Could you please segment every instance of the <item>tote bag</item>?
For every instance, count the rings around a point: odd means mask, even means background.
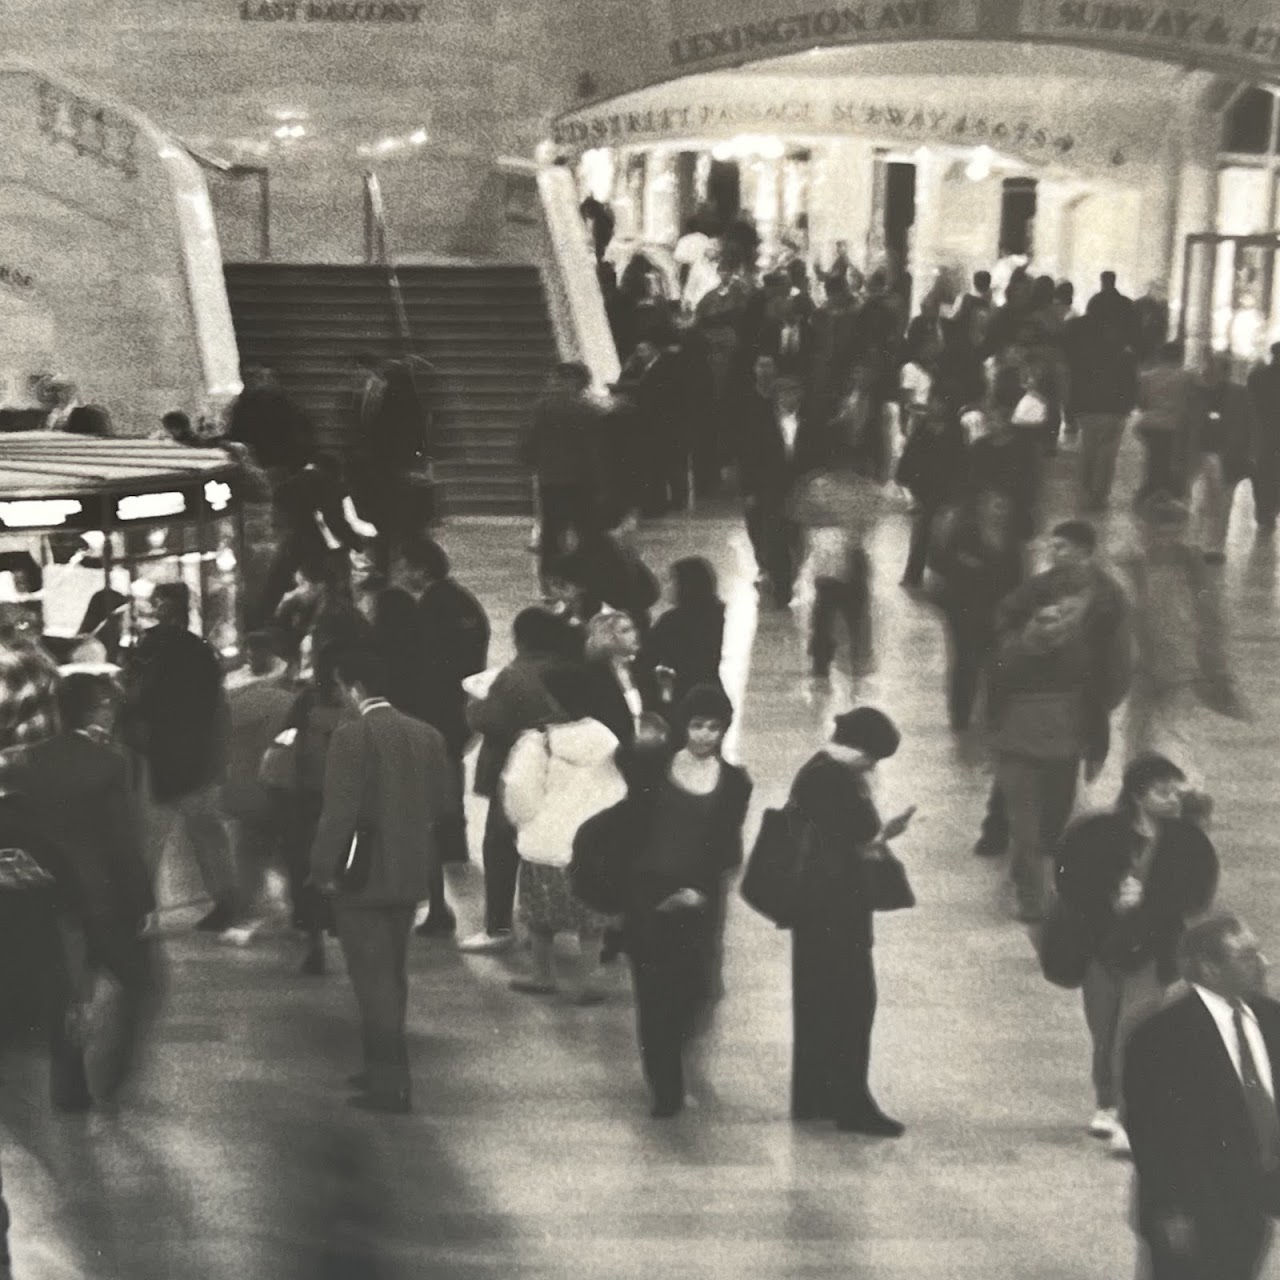
[[[817,833],[811,820],[795,806],[789,804],[783,808],[766,810],[756,839],[750,852],[740,886],[740,893],[747,905],[783,930],[793,928],[802,906],[805,873],[812,863]]]

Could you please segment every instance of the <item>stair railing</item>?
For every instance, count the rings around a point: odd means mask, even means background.
[[[388,250],[386,210],[379,179],[376,173],[368,169],[363,176],[365,215],[365,237],[366,261],[381,266],[385,273],[392,303],[399,341],[404,355],[411,354],[412,335],[398,273]]]
[[[182,139],[177,139],[184,150],[202,169],[228,179],[237,181],[247,179],[256,181],[258,186],[258,255],[260,261],[269,261],[271,254],[271,206],[270,171],[268,166],[241,162],[230,162],[208,154]]]
[[[556,329],[557,343],[562,359],[585,362],[597,387],[604,387],[618,379],[620,368],[616,346],[610,329],[600,285],[594,252],[579,210],[579,198],[571,172],[567,168],[503,156],[498,165],[504,173],[529,176],[536,182],[543,241],[539,262]]]

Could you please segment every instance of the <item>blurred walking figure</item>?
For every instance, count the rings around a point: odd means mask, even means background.
[[[443,547],[428,537],[411,540],[404,549],[404,577],[406,589],[417,600],[417,621],[419,629],[422,703],[415,712],[443,736],[462,793],[464,781],[463,755],[472,735],[466,719],[466,694],[462,686],[463,679],[486,669],[490,636],[489,620],[478,599],[452,576],[452,565]],[[456,917],[447,903],[442,862],[465,862],[467,858],[465,823],[459,809],[457,825],[451,833],[441,832],[441,862],[433,867],[428,914],[417,932],[426,936],[449,937],[456,932]]]
[[[1022,547],[1013,530],[1013,503],[998,489],[985,489],[974,494],[964,505],[943,513],[936,527],[929,563],[940,584],[938,593],[948,637],[949,658],[947,700],[950,727],[959,733],[969,727],[975,700],[996,639],[998,606],[1022,579]]]
[[[1198,704],[1237,719],[1247,714],[1232,673],[1219,575],[1207,566],[1199,549],[1187,543],[1189,515],[1186,505],[1157,494],[1140,508],[1140,549],[1124,565],[1133,587],[1133,617],[1138,656],[1127,708],[1127,751],[1131,757],[1156,750],[1178,761],[1195,776],[1199,744],[1191,727]]]
[[[596,528],[595,459],[595,435],[600,426],[600,411],[588,398],[592,379],[585,365],[575,361],[558,364],[548,377],[546,389],[533,408],[532,417],[521,438],[520,455],[537,483],[540,522],[538,539],[540,566],[544,572],[548,561],[578,545]]]
[[[1280,513],[1280,342],[1270,347],[1270,361],[1250,374],[1247,386],[1252,400],[1256,438],[1251,477],[1258,536],[1269,536],[1274,533],[1277,517]]]
[[[120,750],[108,744],[118,703],[116,691],[107,678],[78,671],[62,680],[59,696],[62,729],[58,735],[30,747],[5,774],[4,787],[19,794],[18,813],[67,871],[69,915],[78,938],[66,1001],[53,1026],[51,1093],[55,1104],[62,1110],[86,1110],[94,1101],[110,1106],[130,1071],[157,981],[152,943],[142,935],[155,905],[151,877],[142,854],[141,824],[128,763]],[[108,1027],[95,1044],[93,1079],[86,1073],[86,1040],[70,1033],[67,1017],[105,981],[110,986]]]
[[[1192,432],[1191,461],[1195,536],[1207,564],[1225,563],[1225,549],[1236,488],[1242,479],[1252,473],[1255,444],[1253,405],[1246,389],[1230,382],[1229,355],[1215,352],[1207,356],[1188,406]]]
[[[158,868],[165,846],[175,833],[186,837],[214,907],[197,923],[197,929],[221,933],[238,922],[243,907],[221,804],[221,785],[225,774],[229,718],[221,664],[210,644],[189,630],[190,594],[184,582],[166,582],[156,585],[152,599],[156,622],[141,638],[127,670],[127,698],[125,713],[135,746],[146,762],[154,808],[151,865]]]
[[[678,705],[695,685],[719,684],[726,607],[717,595],[717,579],[712,566],[700,556],[678,560],[672,566],[673,606],[660,617],[643,643],[637,664],[655,675],[665,703]]]
[[[352,1081],[360,1089],[350,1104],[365,1110],[404,1113],[411,1107],[406,1021],[408,988],[407,949],[417,904],[427,896],[431,870],[439,854],[438,831],[457,817],[462,797],[442,736],[434,728],[394,709],[385,696],[385,679],[378,658],[367,650],[338,654],[333,667],[338,688],[359,717],[335,729],[326,762],[323,805],[312,853],[312,876],[317,890],[334,894],[334,913],[363,1027],[364,1071]]]
[[[248,909],[262,889],[266,871],[274,861],[283,837],[283,815],[270,790],[260,781],[261,762],[272,742],[287,726],[294,699],[286,663],[274,653],[275,632],[253,632],[246,640],[248,664],[228,677],[229,736],[228,763],[221,790],[223,810],[232,825],[236,858]]]
[[[1097,1109],[1088,1129],[1095,1137],[1110,1139],[1114,1153],[1127,1154],[1128,1143],[1119,1109],[1124,1047],[1135,1026],[1160,1007],[1176,976],[1176,951],[1187,920],[1211,907],[1218,879],[1218,859],[1212,844],[1198,825],[1184,817],[1188,785],[1183,771],[1165,757],[1153,754],[1137,757],[1126,768],[1121,792],[1112,811],[1080,818],[1066,830],[1057,858],[1056,886],[1080,932],[1078,943],[1090,957],[1082,987],[1084,1010],[1093,1045],[1092,1073]]]

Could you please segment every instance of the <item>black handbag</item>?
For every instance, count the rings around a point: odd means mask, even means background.
[[[803,904],[806,874],[813,864],[817,834],[814,824],[797,806],[790,804],[781,809],[772,808],[765,811],[761,826],[748,858],[740,886],[740,893],[746,904],[782,929],[794,928]]]
[[[917,903],[904,865],[889,849],[887,845],[880,845],[878,854],[874,856],[865,856],[863,862],[869,903],[873,911],[886,912],[913,908]]]
[[[641,825],[634,800],[630,796],[612,807],[594,815],[581,825],[574,839],[569,870],[570,887],[574,897],[591,909],[604,915],[619,915],[626,909],[628,880]]]
[[[1047,914],[1040,937],[1039,956],[1043,976],[1052,984],[1067,989],[1077,989],[1082,986],[1091,958],[1088,936],[1084,921],[1080,914],[1060,897],[1056,897]]]

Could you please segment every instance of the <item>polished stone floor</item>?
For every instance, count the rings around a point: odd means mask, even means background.
[[[1077,998],[1042,982],[1026,935],[1008,919],[1001,867],[969,854],[987,783],[980,744],[952,739],[941,713],[942,636],[929,606],[897,588],[908,524],[902,510],[886,514],[874,538],[879,668],[854,691],[845,678],[820,691],[806,683],[797,617],[757,609],[741,530],[729,507],[641,531],[653,564],[700,552],[717,564],[730,611],[725,676],[744,707],[731,750],[757,780],[751,827],[823,737],[828,717],[858,697],[889,709],[904,730],[903,750],[881,772],[882,809],[917,803],[920,815],[899,847],[915,878],[919,909],[880,921],[877,956],[881,993],[873,1079],[883,1105],[910,1126],[901,1142],[878,1143],[788,1122],[789,986],[786,939],[739,906],[727,928],[726,994],[709,1047],[714,1095],[674,1122],[652,1123],[638,1066],[625,970],[612,972],[607,1004],[587,1010],[509,992],[510,961],[460,956],[449,944],[414,941],[411,1003],[416,1114],[403,1120],[349,1114],[342,1079],[357,1063],[351,999],[335,953],[328,979],[298,977],[296,941],[270,924],[244,949],[191,934],[192,907],[166,915],[169,1000],[132,1103],[116,1119],[50,1119],[38,1061],[5,1060],[0,1095],[5,1190],[14,1214],[15,1274],[23,1280],[341,1280],[700,1277],[857,1277],[861,1280],[1107,1280],[1132,1274],[1127,1165],[1113,1160],[1083,1130],[1091,1109],[1086,1036]],[[1227,574],[1235,652],[1256,716],[1246,726],[1204,716],[1201,765],[1218,802],[1215,836],[1224,864],[1222,900],[1245,911],[1265,941],[1280,946],[1277,852],[1277,561],[1269,548],[1253,548],[1247,495],[1240,495]],[[490,605],[501,659],[510,620],[534,586],[523,525],[457,524],[444,534],[459,573]],[[480,876],[473,866],[451,882],[464,929],[478,922]],[[1064,509],[1070,454],[1056,463],[1055,506]],[[1117,760],[1091,794],[1101,803],[1114,791]],[[1129,536],[1119,515],[1107,535],[1113,545]]]

